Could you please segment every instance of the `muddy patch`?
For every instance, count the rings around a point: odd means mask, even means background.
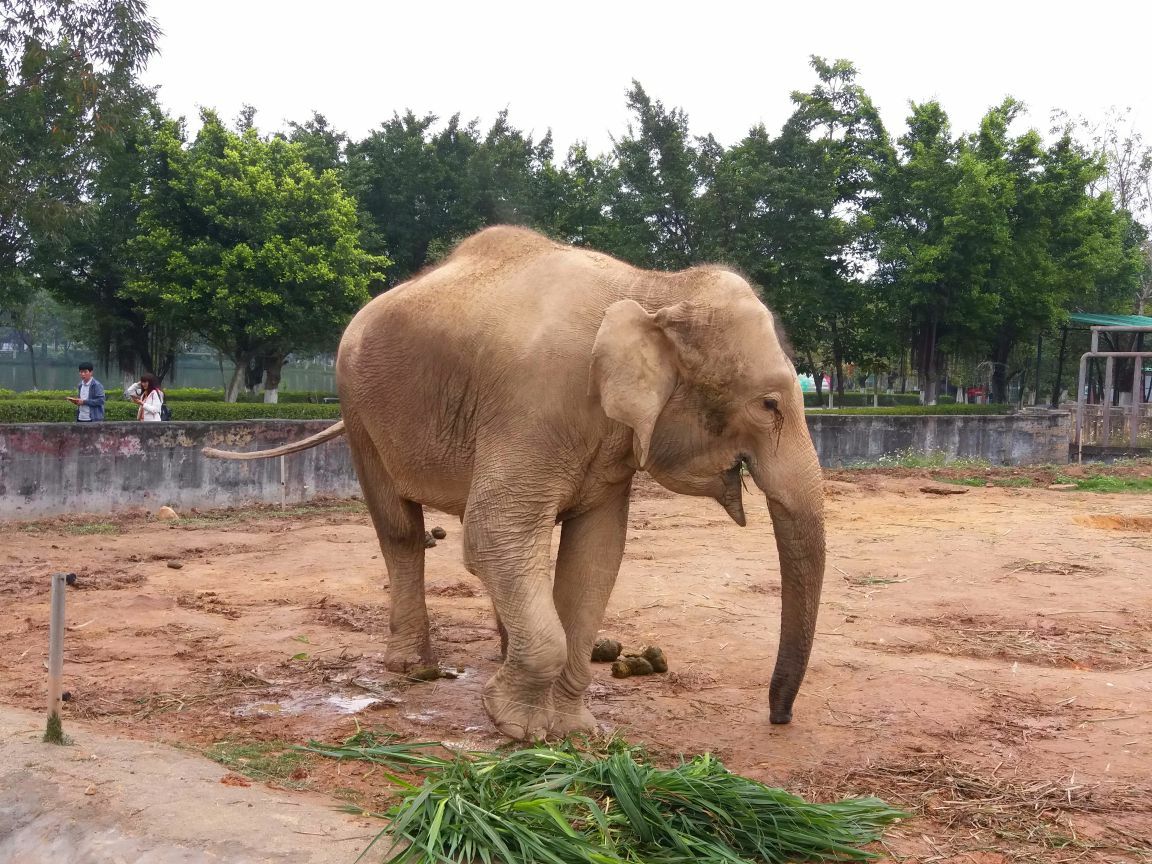
[[[1109,515],[1080,516],[1075,519],[1080,524],[1103,530],[1142,533],[1152,533],[1152,516]]]
[[[996,659],[1042,666],[1092,670],[1123,670],[1147,666],[1152,660],[1152,634],[1134,620],[1127,626],[1112,626],[1097,622],[1071,622],[1058,619],[1037,617],[1024,621],[989,615],[943,615],[933,617],[904,619],[901,623],[930,631],[930,638],[921,643],[875,646],[899,652],[924,652],[985,659]]]
[[[372,606],[331,601],[325,596],[313,607],[313,620],[318,623],[338,628],[342,630],[372,634],[381,633],[387,630],[388,608],[381,604]]]

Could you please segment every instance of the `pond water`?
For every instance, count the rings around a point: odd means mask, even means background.
[[[335,382],[333,366],[310,360],[307,364],[285,365],[281,386],[281,390],[335,392]],[[164,382],[165,387],[224,388],[231,371],[226,365],[222,373],[219,365],[213,366],[200,362],[178,364],[176,370]],[[37,362],[36,382],[40,390],[58,390],[75,388],[79,381],[75,362],[57,364]],[[16,361],[0,358],[0,388],[21,392],[33,389],[31,366],[25,357],[18,355]],[[95,376],[107,386],[120,384],[120,375],[98,367]]]

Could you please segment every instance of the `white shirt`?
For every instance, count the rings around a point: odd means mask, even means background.
[[[151,390],[140,406],[139,420],[146,422],[158,422],[161,420],[160,413],[163,402],[163,398],[161,392],[157,390]]]
[[[87,381],[83,381],[80,385],[79,392],[79,397],[82,403],[78,408],[78,421],[91,421],[91,409],[88,404],[84,404],[88,398],[90,389],[91,379]]]

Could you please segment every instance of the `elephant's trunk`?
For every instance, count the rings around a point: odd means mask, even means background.
[[[801,412],[797,419],[800,429],[785,429],[780,441],[772,440],[750,465],[756,485],[766,494],[772,520],[780,564],[782,609],[779,648],[769,693],[770,721],[779,725],[791,722],[793,703],[805,674],[814,637],[825,566],[825,541],[822,473]]]

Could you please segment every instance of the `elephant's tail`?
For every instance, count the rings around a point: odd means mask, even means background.
[[[201,451],[206,457],[233,460],[249,460],[271,458],[298,452],[308,449],[345,434],[345,422],[341,420],[321,432],[297,442],[292,443],[268,450],[244,452],[219,450],[212,448],[205,448]]]

